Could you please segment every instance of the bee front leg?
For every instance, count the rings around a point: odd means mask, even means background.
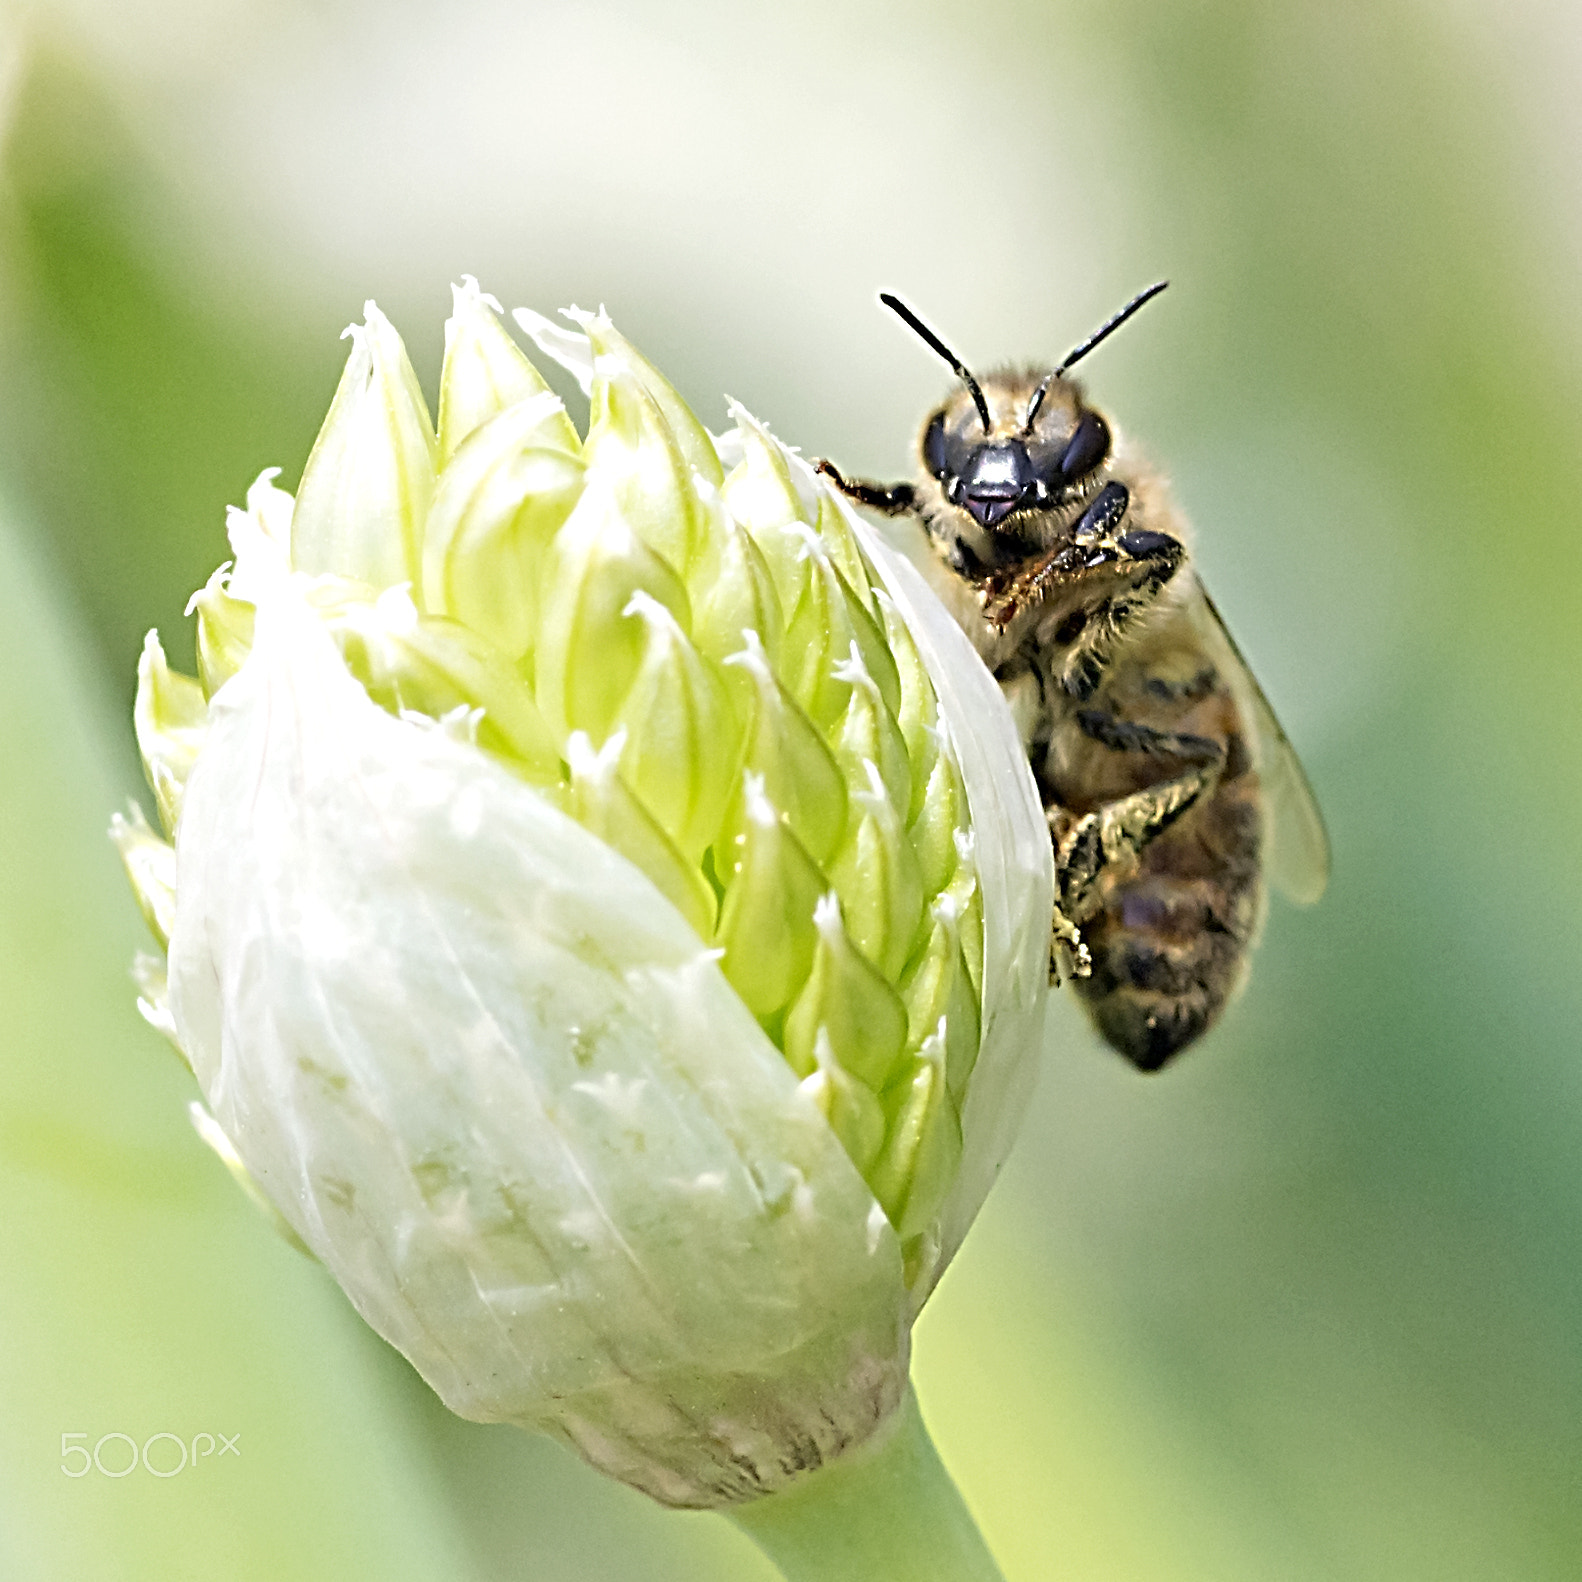
[[[910,514],[916,510],[915,493],[912,484],[881,485],[859,480],[847,480],[828,460],[820,459],[814,463],[815,470],[830,479],[837,489],[858,505],[891,516]]]
[[[1089,550],[1080,575],[1094,588],[1070,622],[1068,634],[1069,647],[1058,678],[1063,691],[1081,703],[1092,697],[1123,640],[1154,606],[1185,560],[1184,546],[1170,535],[1135,529],[1098,544]]]
[[[1071,539],[1042,557],[985,578],[980,588],[985,621],[1001,632],[1026,611],[1056,601],[1069,612],[1049,635],[1050,642],[1066,651],[1058,673],[1059,686],[1079,703],[1093,696],[1121,641],[1154,605],[1186,559],[1183,545],[1171,535],[1126,525],[1131,497],[1125,486],[1113,481],[1102,489],[1073,527]]]

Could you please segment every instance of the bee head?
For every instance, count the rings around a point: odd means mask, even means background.
[[[998,373],[981,384],[942,340],[908,307],[889,292],[879,298],[953,368],[964,388],[929,416],[920,445],[923,469],[937,482],[947,502],[968,515],[980,530],[1007,532],[999,526],[1015,513],[1046,510],[1074,497],[1110,454],[1111,433],[1102,416],[1083,405],[1078,387],[1064,377],[1069,369],[1167,285],[1161,281],[1136,297],[1074,350],[1052,371],[1041,374]]]
[[[1074,384],[1007,372],[988,376],[985,401],[991,413],[988,425],[962,393],[931,413],[921,437],[921,463],[952,505],[966,512],[981,529],[993,530],[1016,511],[1043,511],[1073,497],[1110,454],[1111,434],[1102,416],[1084,407]]]

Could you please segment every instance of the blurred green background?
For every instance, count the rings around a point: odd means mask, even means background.
[[[766,1566],[722,1521],[663,1513],[542,1440],[451,1420],[308,1263],[271,1237],[185,1123],[191,1079],[135,1015],[125,969],[141,930],[102,828],[140,783],[127,718],[137,648],[151,623],[190,669],[185,599],[224,555],[223,510],[270,463],[294,486],[366,295],[392,313],[433,396],[450,280],[470,271],[508,304],[602,303],[718,428],[727,389],[804,449],[873,476],[897,476],[942,371],[873,301],[881,286],[907,294],[972,363],[1061,353],[1141,285],[1167,274],[1175,288],[1085,368],[1089,389],[1173,474],[1208,578],[1309,765],[1336,844],[1332,891],[1313,912],[1274,908],[1250,990],[1205,1048],[1157,1079],[1132,1075],[1057,1004],[1038,1101],[1002,1186],[917,1330],[923,1410],[1012,1582],[1481,1582],[1582,1576],[1582,350],[1582,16],[1568,0],[1230,0],[880,5],[369,3],[352,0],[64,0],[0,16],[0,873],[0,1578],[25,1582],[160,1578],[765,1579]],[[165,1478],[62,1475],[61,1435],[239,1435],[239,1450]]]

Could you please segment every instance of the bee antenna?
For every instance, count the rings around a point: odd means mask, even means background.
[[[894,312],[927,344],[948,363],[970,392],[986,434],[991,426],[991,418],[987,403],[979,383],[961,361],[945,344],[910,308],[891,293],[881,292],[879,301]]]
[[[1068,354],[1059,367],[1042,380],[1031,399],[1023,427],[1023,434],[1030,434],[1041,406],[1053,383],[1115,331],[1147,303],[1166,289],[1169,281],[1160,281],[1140,293],[1082,343]]]
[[[1146,304],[1165,290],[1170,282],[1160,281],[1141,292],[1082,343],[1068,354],[1052,377],[1060,377],[1119,328]]]

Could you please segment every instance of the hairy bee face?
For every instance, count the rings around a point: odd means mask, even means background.
[[[932,484],[924,511],[937,540],[954,540],[982,569],[997,569],[1054,547],[1080,514],[1061,509],[1088,497],[1111,450],[1111,433],[1103,417],[1084,404],[1075,383],[1029,371],[1002,371],[984,378],[982,389],[991,420],[987,428],[971,395],[962,389],[929,415],[919,440],[922,471]]]

